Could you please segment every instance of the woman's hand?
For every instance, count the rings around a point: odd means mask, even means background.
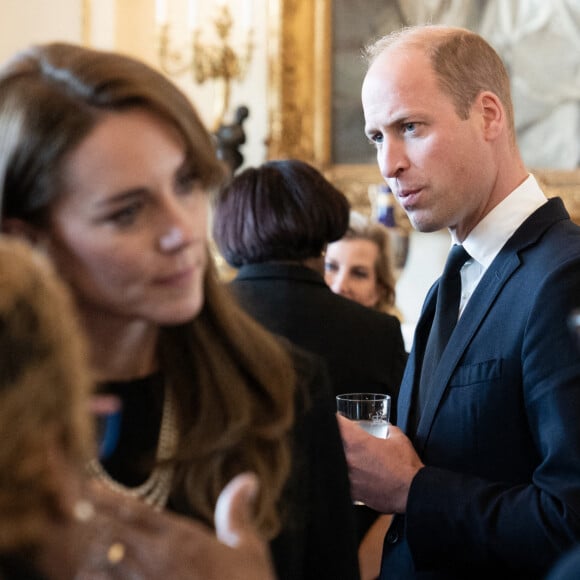
[[[221,580],[234,577],[239,580],[271,580],[275,578],[267,544],[257,533],[252,523],[251,506],[258,484],[255,475],[247,473],[235,477],[220,494],[215,511],[216,532],[201,523],[165,512],[157,512],[139,501],[111,492],[95,482],[89,491],[90,501],[79,501],[80,513],[77,530],[72,539],[76,543],[75,558],[79,565],[75,579],[82,580],[99,578],[116,579],[149,579],[170,578],[174,580]]]

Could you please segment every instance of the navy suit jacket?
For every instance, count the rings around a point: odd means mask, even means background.
[[[557,562],[556,566],[551,571],[546,580],[578,580],[580,577],[580,546],[577,546],[569,552]]]
[[[317,355],[326,362],[334,395],[352,392],[376,392],[390,394],[392,398],[391,421],[395,422],[396,400],[407,357],[401,332],[400,323],[396,317],[365,307],[332,292],[321,275],[312,269],[298,264],[278,263],[262,263],[242,266],[230,286],[242,306],[246,311],[271,332],[285,337],[297,345]]]
[[[512,236],[489,267],[466,306],[435,371],[431,393],[412,440],[425,465],[411,484],[406,516],[397,516],[386,537],[381,577],[390,579],[437,578],[543,578],[558,556],[580,537],[580,358],[566,323],[571,310],[580,304],[580,228],[571,222],[561,200],[553,198],[531,215]],[[402,383],[399,400],[399,424],[404,431],[411,427],[410,418],[424,350],[434,313],[437,283],[428,292]]]

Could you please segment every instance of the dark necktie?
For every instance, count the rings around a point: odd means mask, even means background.
[[[424,355],[418,393],[417,404],[415,411],[417,422],[425,405],[434,373],[451,334],[458,320],[461,289],[460,269],[470,257],[462,245],[454,244],[449,254],[439,284],[434,319],[429,335]]]

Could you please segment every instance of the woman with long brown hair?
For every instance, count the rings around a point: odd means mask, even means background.
[[[333,504],[348,501],[348,484],[343,452],[333,411],[309,399],[309,384],[323,380],[309,358],[293,353],[243,313],[218,281],[207,244],[208,194],[223,178],[210,137],[187,98],[163,76],[136,59],[61,43],[34,47],[18,55],[0,71],[0,193],[4,197],[3,226],[8,233],[24,237],[47,254],[72,291],[90,349],[90,364],[101,392],[112,393],[122,400],[122,422],[118,446],[108,459],[90,461],[91,474],[115,491],[135,497],[159,509],[168,508],[211,524],[218,494],[230,479],[244,470],[257,473],[261,490],[255,505],[255,521],[264,536],[273,539],[275,565],[281,578],[286,572],[285,554],[297,553],[298,568],[315,575],[323,546],[307,533],[310,520]],[[329,453],[337,470],[322,473],[317,466],[317,453]],[[350,562],[350,539],[342,540],[342,553],[337,566]],[[305,443],[320,431],[326,444],[311,446]],[[287,481],[293,450],[292,477]]]

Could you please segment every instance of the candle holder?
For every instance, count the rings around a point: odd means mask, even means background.
[[[180,50],[172,46],[169,23],[165,22],[158,25],[158,55],[161,68],[167,74],[173,76],[184,74],[189,71],[196,83],[202,84],[209,80],[213,80],[217,82],[219,94],[215,102],[216,106],[213,128],[214,131],[223,125],[224,118],[229,108],[232,82],[243,80],[251,60],[253,51],[252,28],[248,27],[245,40],[237,50],[232,46],[231,39],[233,24],[232,16],[227,5],[223,4],[219,7],[217,15],[212,21],[217,38],[217,43],[202,43],[200,28],[196,28],[192,31],[191,50]]]

